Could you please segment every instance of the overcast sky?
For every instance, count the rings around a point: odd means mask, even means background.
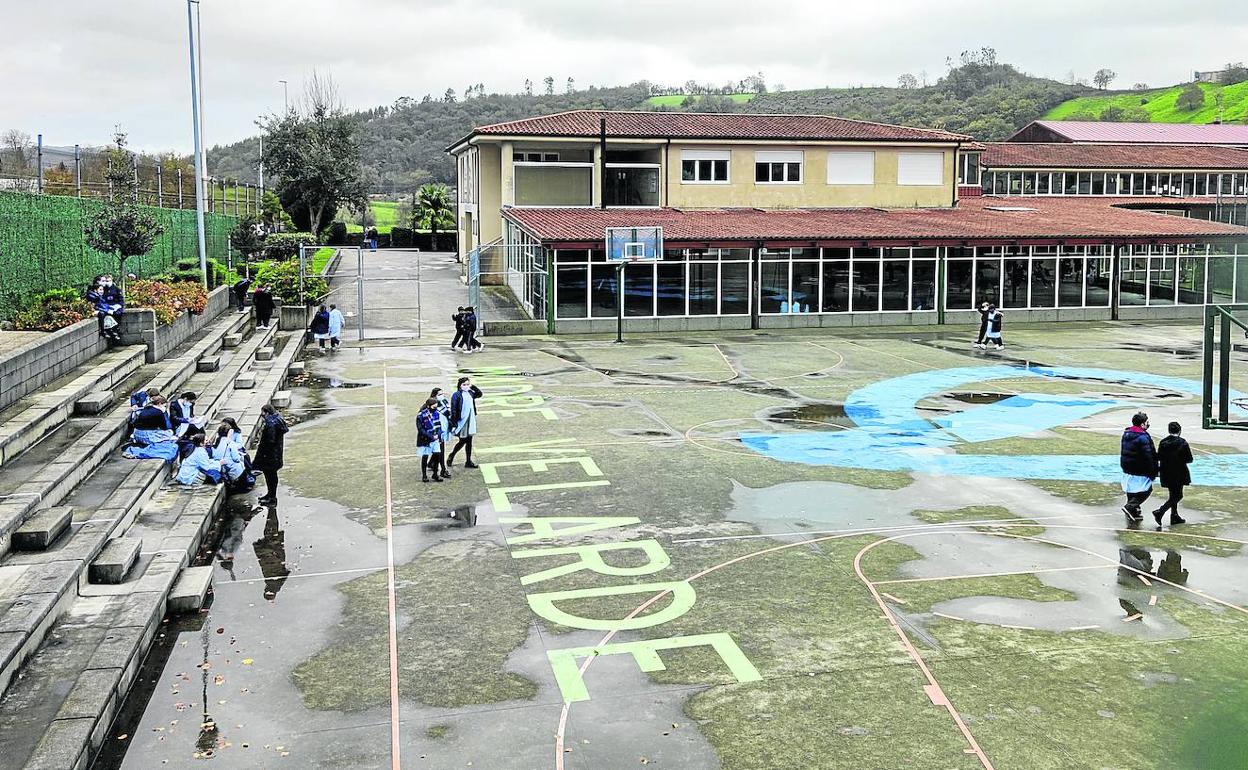
[[[1190,78],[1193,69],[1211,69],[1248,56],[1248,13],[1243,0],[1136,0],[1132,2],[976,0],[891,0],[845,3],[828,0],[513,0],[430,2],[426,0],[203,0],[206,144],[227,143],[252,134],[256,117],[282,108],[282,78],[289,81],[292,100],[313,67],[332,73],[347,106],[364,108],[484,82],[487,91],[514,92],[551,74],[561,91],[570,75],[579,86],[625,84],[643,79],[675,85],[689,79],[722,83],[762,70],[769,83],[794,88],[895,83],[898,73],[926,71],[933,82],[944,70],[945,58],[967,48],[994,46],[1000,58],[1030,73],[1064,79],[1071,70],[1088,79],[1099,66],[1117,71],[1117,88],[1140,82],[1169,84]],[[0,131],[14,127],[44,135],[47,145],[100,144],[120,123],[137,149],[188,151],[191,145],[186,6],[184,0],[5,0],[0,35]]]

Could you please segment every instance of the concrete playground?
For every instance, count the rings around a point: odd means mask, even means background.
[[[273,509],[236,497],[217,530],[215,597],[207,611],[168,623],[97,767],[197,768],[209,757],[235,768],[485,768],[497,770],[864,768],[1241,768],[1248,751],[1248,433],[1199,429],[1200,336],[1198,326],[1121,323],[1014,326],[1005,351],[976,351],[966,329],[746,332],[613,342],[599,338],[487,338],[484,353],[449,351],[449,316],[466,295],[447,256],[425,255],[418,309],[409,254],[378,253],[366,265],[394,279],[366,287],[364,340],[324,354],[309,349],[307,375],[294,387],[281,500]],[[1197,458],[1179,526],[1131,525],[1123,518],[1116,458],[1122,429],[1139,408],[1150,412],[1156,440],[1177,419]],[[422,484],[415,448],[415,414],[432,387],[450,388],[467,375],[483,390],[473,470],[459,457],[447,482]],[[342,273],[339,306],[355,314],[353,277]]]

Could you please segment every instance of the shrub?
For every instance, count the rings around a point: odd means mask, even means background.
[[[257,272],[255,285],[272,286],[274,295],[287,304],[299,304],[299,265],[297,261],[269,262]],[[329,290],[328,283],[318,276],[310,275],[304,277],[303,284],[306,304],[311,305],[316,304]]]
[[[390,234],[390,246],[397,248],[411,248],[414,244],[414,232],[411,228],[394,226]]]
[[[309,232],[293,232],[291,233],[273,233],[267,236],[264,243],[263,254],[264,259],[280,261],[292,259],[297,256],[300,244],[314,244],[317,239]]]
[[[127,307],[148,308],[154,310],[158,324],[165,325],[170,324],[184,311],[200,315],[207,305],[207,292],[199,282],[183,281],[137,280],[130,283],[127,289],[126,301]]]
[[[73,289],[59,289],[45,292],[34,296],[26,307],[16,313],[13,318],[14,330],[31,331],[55,331],[93,316],[94,309],[79,292]]]
[[[348,236],[346,223],[341,221],[333,221],[330,225],[327,231],[327,243],[331,245],[338,246],[347,245],[347,240]]]

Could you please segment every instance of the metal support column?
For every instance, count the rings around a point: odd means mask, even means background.
[[[163,207],[163,165],[158,161],[156,165],[156,203],[157,207]]]
[[[1230,372],[1231,352],[1234,347],[1231,336],[1231,320],[1229,315],[1224,312],[1220,314],[1220,336],[1221,344],[1220,349],[1218,399],[1218,419],[1223,424],[1230,422]]]
[[[81,155],[80,145],[75,145],[74,150],[75,172],[75,185],[76,197],[80,198],[82,194]]]
[[[616,343],[623,343],[624,307],[624,277],[626,262],[621,261],[617,268],[617,334]]]
[[[37,135],[37,186],[37,193],[43,194],[43,137],[41,133]]]
[[[356,281],[357,293],[357,325],[358,341],[364,341],[364,314],[363,257],[363,251],[362,247],[357,247],[357,277]]]

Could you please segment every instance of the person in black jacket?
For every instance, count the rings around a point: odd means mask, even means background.
[[[457,350],[463,343],[466,335],[465,324],[465,308],[460,306],[451,318],[455,326],[456,332],[451,344],[451,350]]]
[[[1159,468],[1161,485],[1168,490],[1168,498],[1162,506],[1152,513],[1160,530],[1162,526],[1162,520],[1167,509],[1171,513],[1170,525],[1184,524],[1185,520],[1179,515],[1178,506],[1183,497],[1183,487],[1192,483],[1188,466],[1194,459],[1188,443],[1181,436],[1181,425],[1177,422],[1171,422],[1168,427],[1169,435],[1161,441],[1158,447]]]
[[[1139,411],[1132,417],[1132,425],[1125,430],[1121,438],[1120,465],[1123,474],[1122,487],[1127,499],[1122,509],[1131,521],[1138,522],[1142,520],[1141,506],[1151,494],[1153,482],[1158,474],[1158,464],[1156,451],[1151,437],[1148,432],[1149,423],[1148,414]]]
[[[277,502],[278,472],[283,467],[284,447],[284,436],[288,430],[287,425],[272,405],[266,403],[261,409],[261,417],[262,423],[260,440],[252,462],[253,468],[262,472],[266,483],[266,494],[258,500],[262,504],[273,504]]]
[[[484,395],[481,390],[471,382],[470,377],[460,377],[457,383],[457,389],[451,399],[450,434],[457,437],[457,443],[446,458],[445,467],[448,469],[453,466],[455,456],[461,449],[465,449],[465,468],[477,468],[478,466],[472,461],[473,439],[477,431],[477,410],[476,401]]]
[[[982,302],[978,309],[980,317],[980,325],[976,340],[973,346],[980,349],[986,349],[985,338],[988,328],[988,318],[990,306],[988,302]]]
[[[246,297],[251,285],[251,280],[247,277],[243,277],[233,285],[232,290],[237,302],[238,312],[242,313],[246,312]]]
[[[270,323],[275,307],[271,286],[259,286],[253,294],[253,306],[255,310],[257,328],[269,328]]]
[[[330,323],[329,311],[323,303],[314,316],[310,324],[310,330],[317,341],[320,349],[324,351],[326,342],[330,339],[329,329]]]

